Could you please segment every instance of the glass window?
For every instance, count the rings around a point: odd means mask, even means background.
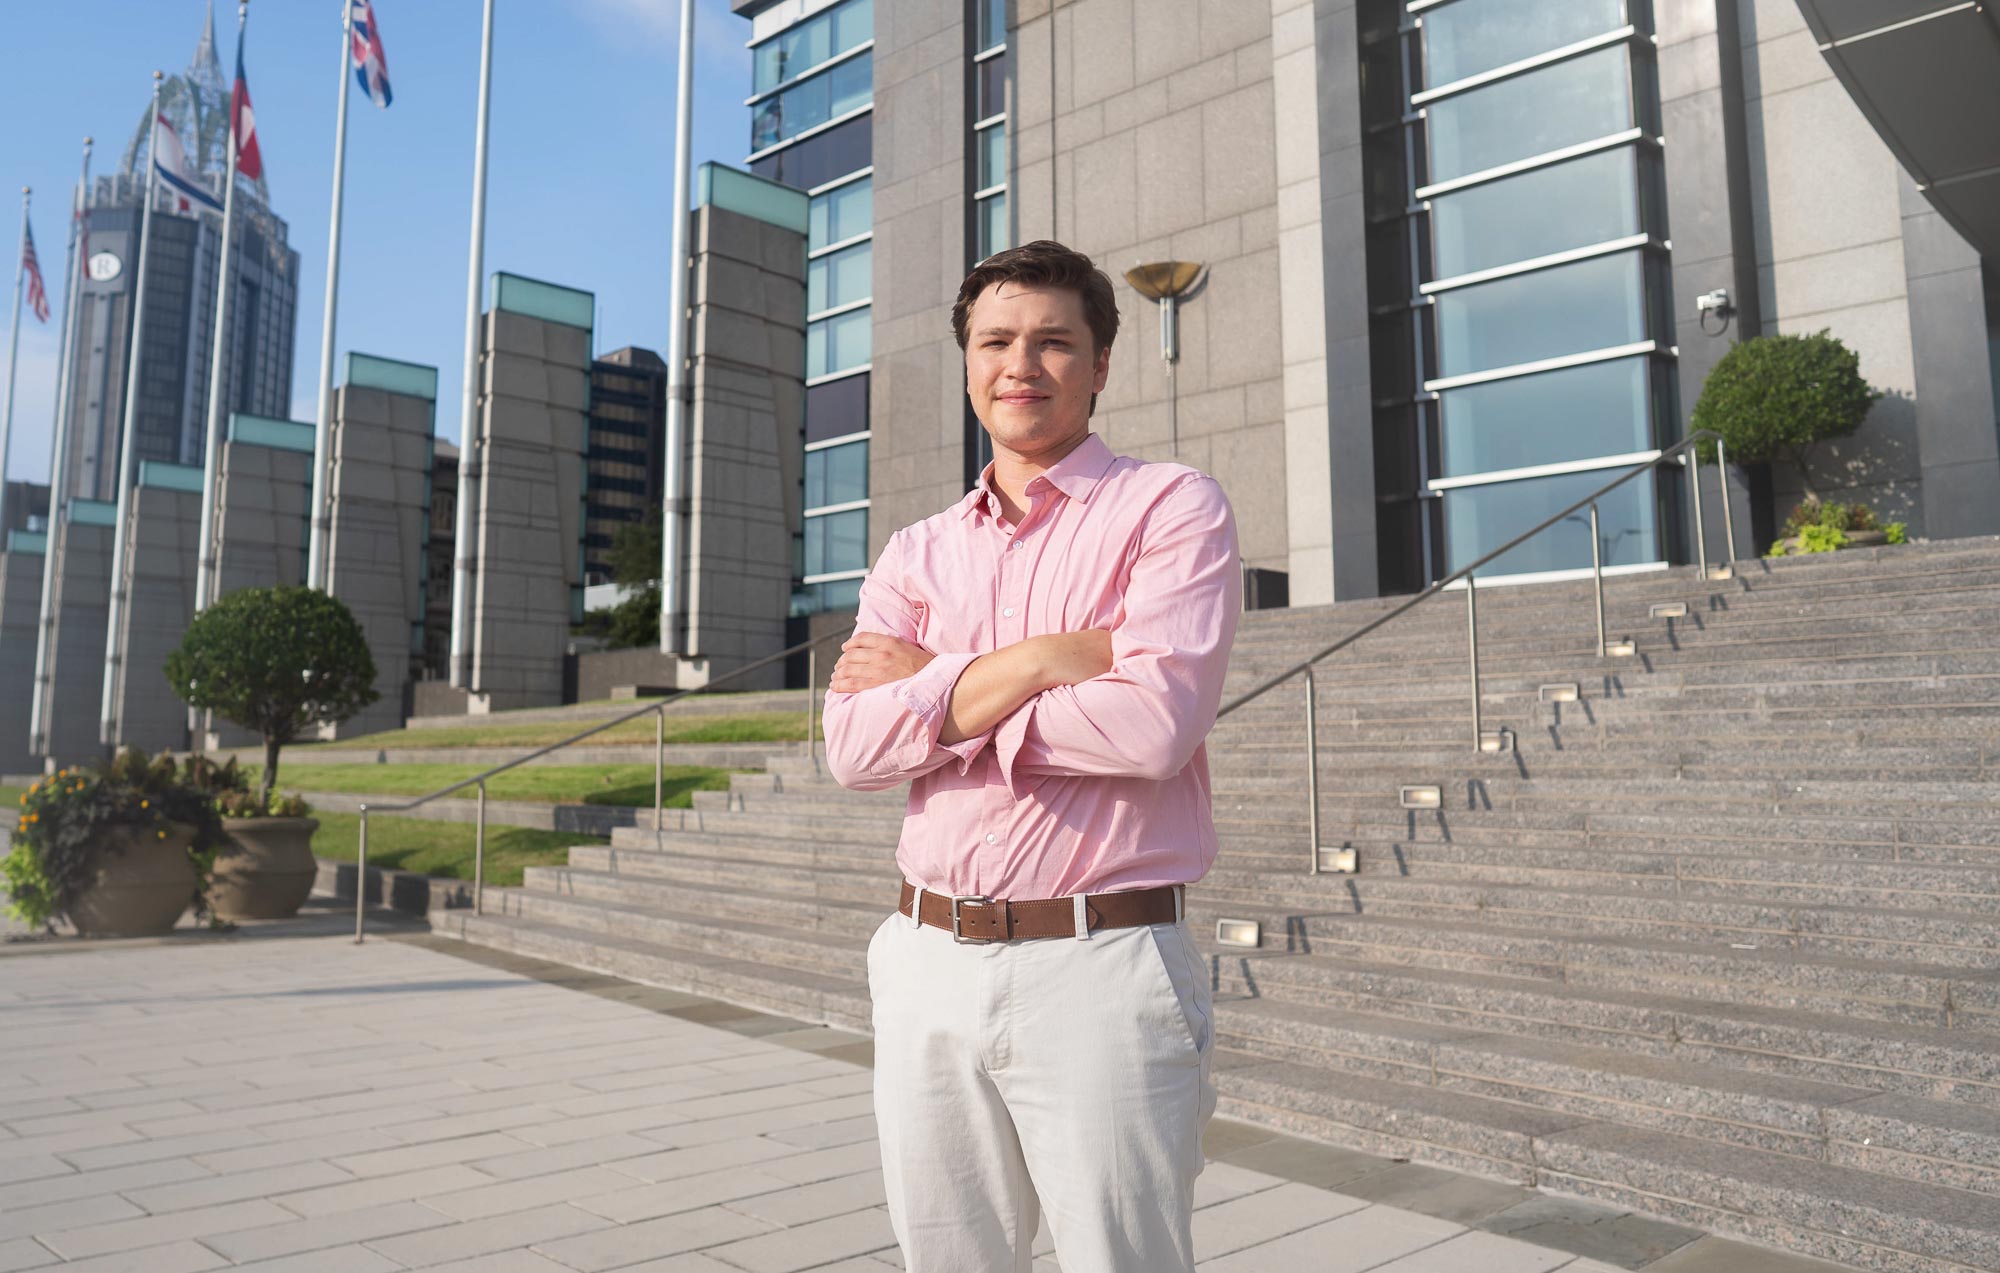
[[[798,144],[764,157],[751,164],[752,171],[758,176],[800,189],[816,188],[872,164],[872,116],[864,116],[837,126]]]
[[[803,524],[805,553],[804,572],[806,576],[866,568],[867,509],[849,511],[806,518]]]
[[[1002,113],[1005,109],[1005,90],[1010,54],[1003,53],[978,64],[976,70],[978,84],[977,119],[982,120]]]
[[[1642,253],[1634,250],[1438,293],[1435,307],[1442,376],[1449,377],[1631,343],[1647,339]]]
[[[979,201],[978,210],[978,259],[982,260],[1011,246],[1008,225],[1007,195],[1003,192]]]
[[[755,47],[753,54],[753,93],[763,93],[872,38],[872,0],[850,0],[842,6],[821,12]]]
[[[1455,571],[1617,477],[1610,469],[1447,490],[1443,494],[1447,571]],[[1604,566],[1641,564],[1661,560],[1654,477],[1637,477],[1599,500],[1601,552]],[[1580,510],[1478,571],[1482,577],[1591,567],[1588,510]]]
[[[1636,147],[1623,147],[1438,196],[1430,201],[1438,277],[1451,277],[1631,235],[1641,230]]]
[[[1430,138],[1431,181],[1443,181],[1614,133],[1634,126],[1628,50],[1619,45],[1429,104],[1426,108]]]
[[[978,52],[1006,43],[1006,0],[979,0]]]
[[[753,115],[752,151],[763,149],[868,104],[872,93],[872,55],[865,52],[822,73],[802,81],[759,104]]]
[[[867,299],[872,289],[872,242],[865,242],[808,261],[808,313],[815,313]]]
[[[982,130],[977,135],[977,147],[979,156],[978,187],[983,189],[1003,184],[1007,179],[1007,149],[1005,123],[999,123]]]
[[[869,232],[872,221],[872,178],[863,178],[813,198],[809,206],[809,249],[815,250]]]
[[[1448,390],[1440,395],[1443,442],[1443,475],[1452,477],[1652,449],[1650,358],[1640,356]]]
[[[871,356],[871,308],[861,308],[827,319],[809,323],[807,330],[807,377],[812,378],[866,364]]]
[[[829,117],[838,116],[868,104],[872,95],[872,54],[864,53],[833,68],[827,74],[829,86]]]
[[[809,509],[862,500],[868,498],[868,466],[869,442],[863,440],[805,453],[805,507]]]
[[[863,373],[806,389],[806,406],[805,441],[813,442],[860,432],[869,429],[869,397],[870,375]]]
[[[1461,0],[1425,11],[1421,18],[1430,85],[1441,86],[1615,30],[1626,24],[1622,0],[1470,0]]]

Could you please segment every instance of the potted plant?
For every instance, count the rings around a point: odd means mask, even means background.
[[[1836,551],[1843,548],[1906,543],[1908,530],[1902,521],[1882,525],[1873,510],[1864,504],[1809,499],[1794,507],[1785,524],[1785,534],[1772,545],[1769,556]]]
[[[1691,415],[1692,428],[1719,433],[1731,461],[1752,466],[1759,519],[1773,518],[1766,465],[1774,460],[1788,463],[1796,473],[1809,505],[1822,501],[1809,463],[1813,453],[1822,443],[1854,435],[1881,394],[1861,374],[1858,356],[1825,330],[1807,335],[1768,335],[1741,341],[1724,354],[1709,373]],[[1705,443],[1701,449],[1706,460],[1714,458],[1714,445]]]
[[[52,930],[57,919],[67,919],[81,936],[147,936],[168,933],[191,904],[201,909],[201,887],[223,835],[212,797],[197,775],[183,776],[169,755],[150,761],[142,751],[126,750],[106,766],[63,769],[35,784],[21,799],[21,814],[9,854],[0,864],[9,895],[9,911],[30,925]]]
[[[212,911],[225,920],[285,918],[295,914],[311,892],[317,876],[317,863],[310,846],[319,824],[299,795],[266,794],[237,790],[223,793],[216,802],[225,841],[215,857],[206,896]]]
[[[374,686],[376,668],[361,628],[341,600],[302,585],[241,589],[225,596],[193,619],[178,647],[167,656],[163,668],[177,695],[194,708],[212,711],[259,736],[265,746],[259,800],[268,803],[278,776],[280,749],[308,728],[344,721],[380,697]]]

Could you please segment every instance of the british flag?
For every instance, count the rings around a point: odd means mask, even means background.
[[[386,65],[386,58],[379,28],[370,0],[351,0],[350,11],[351,41],[351,56],[357,80],[377,107],[387,109],[393,100]]]
[[[50,312],[44,283],[33,241],[31,227],[24,226],[24,242],[22,266],[28,280],[28,298],[31,309],[38,321],[46,324]]]

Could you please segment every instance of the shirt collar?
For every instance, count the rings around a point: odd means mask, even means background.
[[[1079,445],[1035,480],[1045,480],[1071,500],[1086,503],[1116,457],[1099,435],[1091,431]],[[985,507],[990,515],[997,507],[997,490],[993,484],[993,464],[989,463],[982,471],[975,487],[964,498],[958,508],[961,517],[968,517],[974,510]]]

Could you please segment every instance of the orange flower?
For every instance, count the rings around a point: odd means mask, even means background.
[[[164,830],[156,832],[157,838],[163,840],[167,838],[167,834]]]
[[[141,808],[145,809],[149,808],[149,801],[142,799],[141,804]]]

